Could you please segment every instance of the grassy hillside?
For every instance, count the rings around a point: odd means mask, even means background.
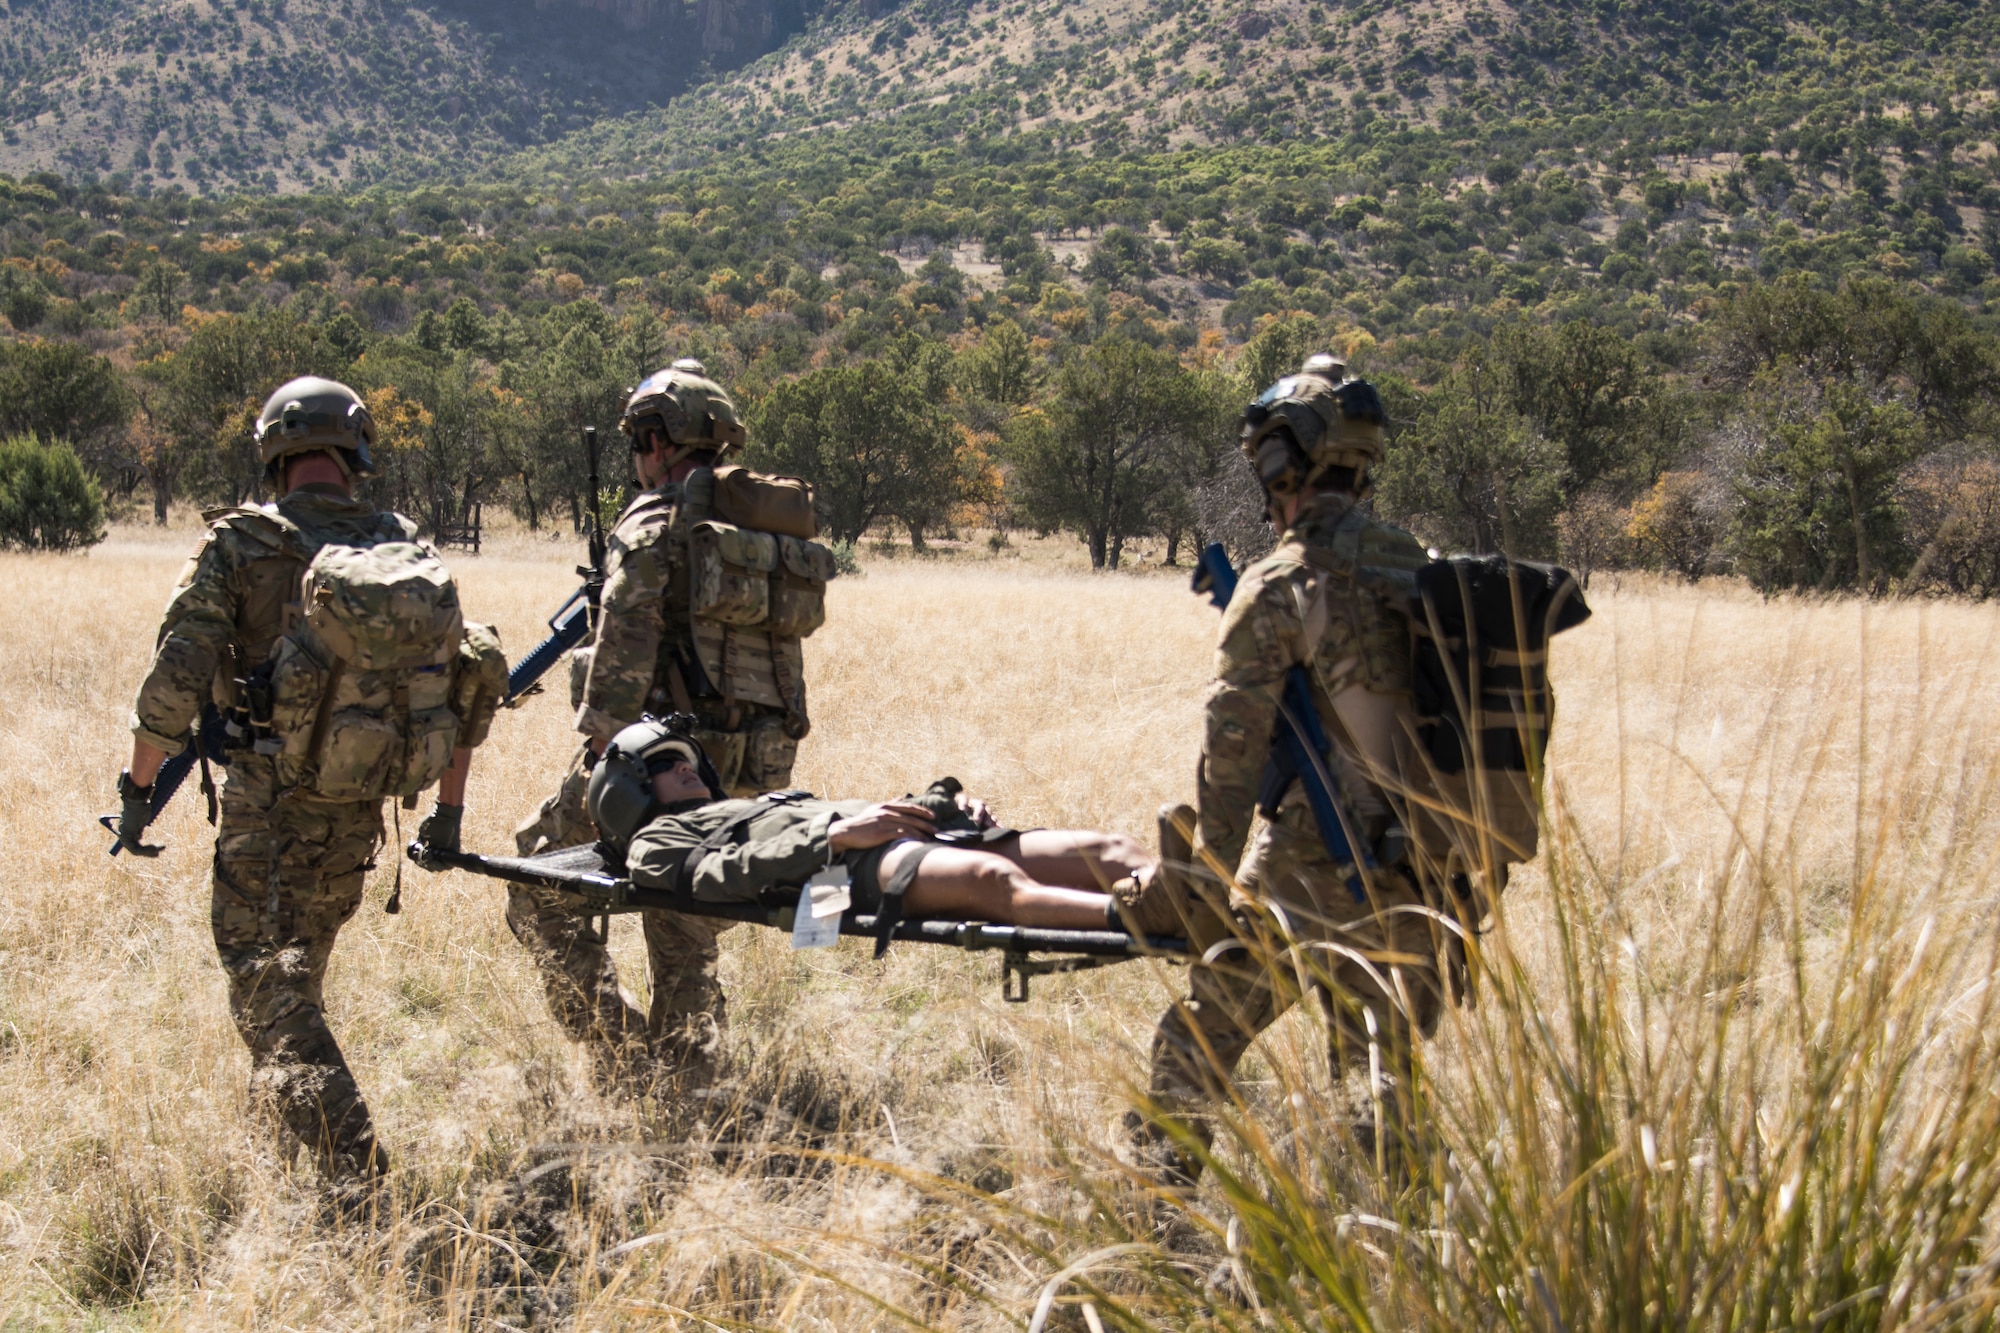
[[[1401,462],[1381,501],[1442,543],[1599,559],[1746,572],[1769,586],[1879,586],[1919,574],[1960,592],[2000,589],[1997,450],[2000,197],[1990,14],[1965,5],[1879,14],[1832,4],[1619,10],[1586,7],[1116,8],[914,4],[879,15],[834,9],[782,49],[661,109],[631,112],[481,165],[471,140],[450,181],[269,195],[152,189],[132,174],[0,177],[0,307],[14,339],[88,348],[123,392],[0,392],[0,427],[75,438],[118,493],[233,497],[256,485],[237,426],[246,402],[299,368],[340,375],[421,406],[434,475],[395,494],[442,520],[454,506],[505,499],[531,521],[580,504],[572,425],[612,419],[622,389],[675,354],[697,353],[757,413],[804,376],[817,406],[867,398],[841,371],[882,375],[925,400],[924,429],[965,433],[949,494],[1044,529],[1081,520],[985,484],[995,462],[1014,486],[1099,366],[1200,379],[1185,438],[1135,490],[1122,535],[1208,532],[1201,496],[1230,432],[1211,421],[1308,344],[1341,346],[1391,393]],[[775,9],[715,2],[673,20],[701,22],[698,46],[782,31]],[[666,14],[547,9],[580,30],[654,32]],[[46,381],[72,385],[61,349],[0,359]],[[917,534],[961,511],[930,498],[897,516]],[[417,150],[354,170],[424,169]],[[1406,52],[1371,89],[1372,50]],[[401,144],[429,131],[382,113]],[[441,9],[365,9],[412,23]],[[253,374],[230,347],[267,351]]]
[[[1551,138],[1602,153],[1768,152],[1773,142],[1831,163],[1846,123],[1868,110],[1990,101],[1998,18],[1988,6],[1958,1],[1887,9],[1832,0],[1624,6],[1568,0],[1362,0],[1355,3],[1102,0],[1042,4],[1021,0],[914,0],[877,19],[877,6],[835,6],[782,49],[715,86],[628,125],[607,125],[581,142],[618,142],[625,131],[729,145],[928,110],[949,112],[941,126],[979,134],[1048,132],[1057,144],[1151,148],[1338,135],[1378,118],[1437,127],[1455,137]]]
[[[1283,308],[1343,312],[1378,336],[1449,330],[1466,311],[1506,312],[1591,297],[1672,320],[1717,283],[1794,271],[1878,271],[1977,301],[1999,255],[1994,56],[2000,19],[1989,6],[1946,4],[1885,10],[1839,3],[1620,6],[1565,3],[1157,4],[1088,0],[1070,5],[915,3],[875,20],[838,8],[779,51],[662,109],[599,123],[506,162],[502,174],[527,186],[667,175],[661,194],[745,184],[831,254],[851,237],[919,256],[940,245],[973,281],[1022,233],[1098,278],[1166,277],[1151,290],[1237,324]]]

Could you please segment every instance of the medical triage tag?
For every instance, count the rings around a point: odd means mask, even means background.
[[[851,904],[850,874],[846,866],[832,866],[814,875],[803,889],[796,909],[792,942],[793,949],[829,947],[837,943],[842,915]]]

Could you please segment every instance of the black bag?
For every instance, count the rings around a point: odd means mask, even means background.
[[[1539,768],[1553,720],[1553,699],[1547,683],[1547,644],[1552,635],[1583,623],[1591,614],[1573,574],[1560,567],[1496,555],[1436,560],[1418,572],[1417,640],[1413,664],[1413,700],[1419,719],[1418,735],[1438,773],[1455,774],[1471,769],[1523,772]]]

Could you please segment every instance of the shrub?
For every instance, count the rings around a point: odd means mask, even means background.
[[[32,436],[16,436],[0,442],[0,546],[18,546],[26,549],[67,551],[91,546],[103,540],[105,509],[102,491],[67,443],[44,444]]]
[[[1976,596],[1991,596],[2000,589],[2000,464],[1989,458],[1942,455],[1916,466],[1903,480],[1900,499],[1912,543],[1921,551],[1905,580],[1905,587]]]
[[[48,302],[46,295],[38,286],[22,285],[6,295],[0,311],[16,330],[24,331],[40,324],[47,314]]]
[[[1695,471],[1668,471],[1658,478],[1652,492],[1633,504],[1624,533],[1648,560],[1670,570],[1695,583],[1709,567],[1724,527],[1723,498],[1717,485],[1705,474]]]

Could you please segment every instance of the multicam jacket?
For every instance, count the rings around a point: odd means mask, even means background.
[[[1223,617],[1198,773],[1198,848],[1232,871],[1238,866],[1251,826],[1287,672],[1295,665],[1309,665],[1315,704],[1334,744],[1333,769],[1365,836],[1377,836],[1391,814],[1380,763],[1384,743],[1409,711],[1411,636],[1409,620],[1384,584],[1423,566],[1428,557],[1413,536],[1368,517],[1348,495],[1328,494],[1311,498],[1273,552],[1245,572]],[[1314,829],[1301,784],[1294,783],[1280,806],[1278,819],[1304,833]]]
[[[677,701],[660,693],[662,657],[674,654],[674,638],[687,636],[686,623],[668,624],[669,604],[679,609],[688,603],[688,571],[685,532],[681,530],[682,487],[671,483],[637,495],[620,516],[608,538],[602,611],[575,728],[589,738],[607,741],[647,713],[678,711]]]

